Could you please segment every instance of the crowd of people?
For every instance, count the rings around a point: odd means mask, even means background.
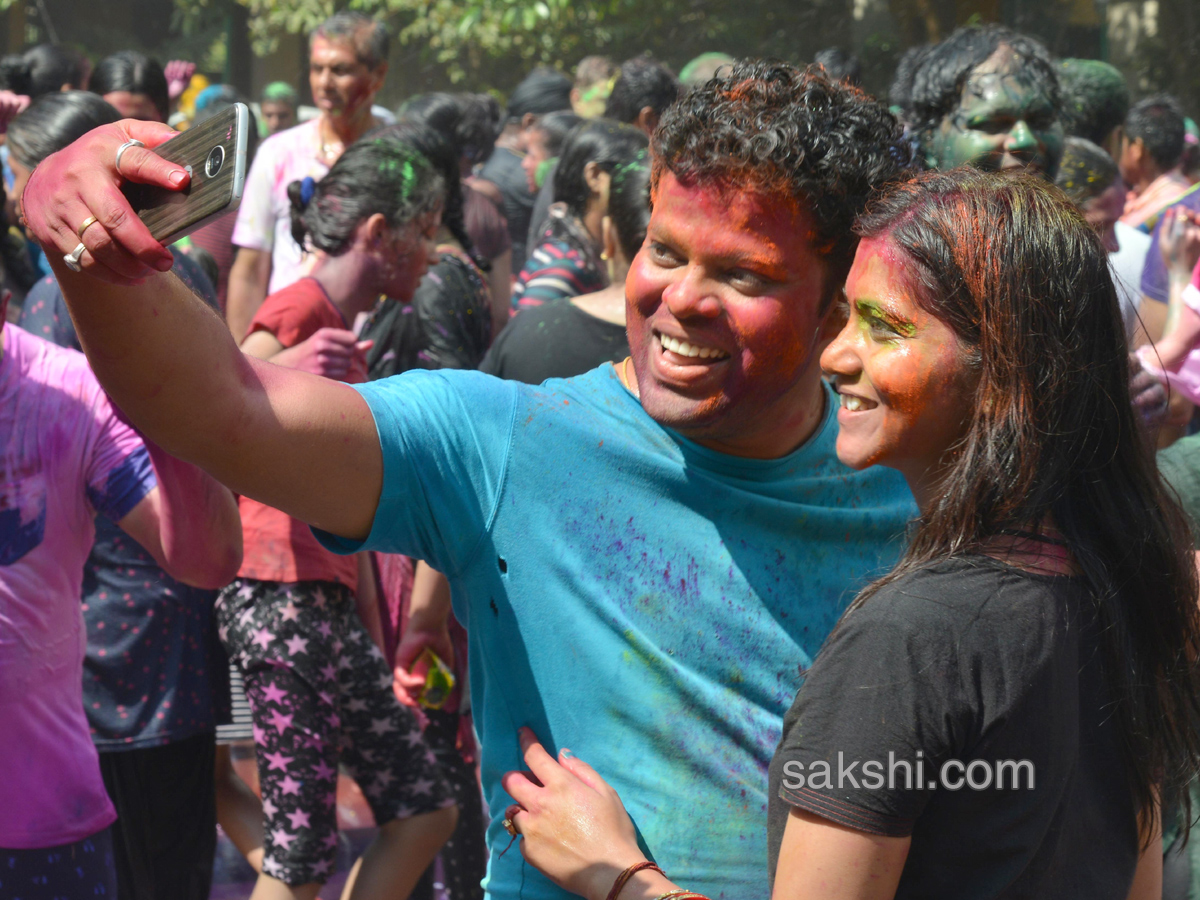
[[[0,436],[0,890],[0,898],[207,899],[219,825],[257,873],[252,900],[313,899],[336,869],[338,772],[362,788],[378,831],[345,880],[343,899],[555,900],[1040,898],[1200,900],[1200,850],[1187,840],[1200,813],[1200,438],[1193,409],[1200,400],[1200,131],[1173,96],[1134,97],[1122,73],[1100,60],[1055,59],[1037,39],[998,25],[972,25],[904,54],[885,102],[862,91],[858,59],[833,47],[806,67],[706,53],[675,73],[654,59],[583,58],[573,76],[536,68],[500,103],[492,94],[431,93],[381,108],[390,41],[380,21],[343,11],[308,35],[310,108],[283,82],[258,97],[241,206],[167,247],[154,240],[120,189],[127,182],[185,191],[191,174],[153,149],[248,97],[198,76],[194,65],[125,52],[97,61],[52,44],[0,59],[4,208]],[[231,762],[250,742],[259,776],[248,786]]]

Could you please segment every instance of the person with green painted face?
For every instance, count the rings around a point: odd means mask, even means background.
[[[966,164],[985,171],[1026,172],[1054,181],[1065,149],[1061,92],[1055,62],[1039,41],[996,24],[958,28],[945,40],[929,48],[917,65],[900,114],[918,140],[929,168],[950,169]],[[1156,434],[1167,412],[1167,394],[1141,371],[1141,367],[1131,358],[1133,401],[1147,431]]]
[[[1039,41],[998,25],[962,27],[927,52],[915,73],[904,116],[918,136],[929,167],[947,170],[967,163],[983,170],[1023,170],[1054,179],[1061,158],[1064,140],[1058,79],[1049,53]]]

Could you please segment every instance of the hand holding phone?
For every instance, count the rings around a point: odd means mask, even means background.
[[[127,183],[122,189],[132,206],[156,240],[164,244],[173,243],[212,221],[236,210],[242,196],[247,168],[248,106],[239,103],[156,147],[154,151],[165,159],[189,169],[191,180],[187,187],[177,192],[147,185]]]

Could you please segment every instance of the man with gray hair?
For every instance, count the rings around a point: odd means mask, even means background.
[[[264,298],[306,274],[308,263],[291,235],[287,186],[294,180],[323,177],[345,148],[379,123],[372,114],[372,102],[385,80],[390,39],[383,24],[357,12],[340,12],[325,21],[311,34],[309,79],[313,102],[320,112],[316,118],[272,136],[261,145],[248,176],[232,239],[238,250],[229,278],[227,320],[234,337],[240,341]]]

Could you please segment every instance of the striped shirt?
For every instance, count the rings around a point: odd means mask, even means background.
[[[555,204],[551,209],[551,213],[540,242],[530,255],[519,275],[512,296],[513,309],[519,310],[596,292],[608,286],[609,280],[597,252],[583,228],[562,204]]]

